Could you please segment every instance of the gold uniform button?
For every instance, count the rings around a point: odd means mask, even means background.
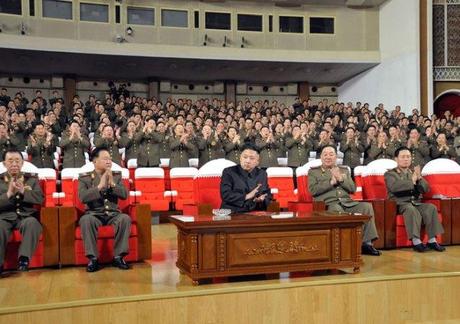
[[[109,205],[108,207],[106,204],[105,209],[109,209]]]
[[[17,197],[15,198],[19,199],[20,198],[19,194],[15,196]]]
[[[20,213],[20,209],[18,209],[20,208],[16,209],[16,213]]]

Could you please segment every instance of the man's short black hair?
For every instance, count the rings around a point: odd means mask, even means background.
[[[251,150],[257,152],[259,155],[260,153],[260,151],[254,144],[250,143],[245,143],[242,148],[241,151],[242,152],[246,150]]]
[[[397,157],[398,157],[401,151],[405,151],[406,150],[410,152],[410,149],[409,148],[405,146],[402,146],[397,149],[396,150],[394,154],[395,159]]]
[[[105,151],[109,153],[109,150],[105,147],[96,147],[91,153],[90,160],[93,161],[94,161],[94,159],[98,158],[101,152]]]
[[[332,148],[336,154],[337,152],[337,148],[334,146],[329,144],[329,145],[324,146],[321,150],[321,154],[320,152],[321,155],[326,148]]]
[[[8,153],[13,154],[17,153],[18,154],[22,157],[20,158],[23,159],[23,157],[22,152],[16,149],[11,148],[3,152],[2,159],[2,161],[4,161],[6,157],[6,156]]]

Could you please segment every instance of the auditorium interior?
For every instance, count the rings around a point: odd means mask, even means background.
[[[342,323],[460,323],[460,149],[460,0],[0,0],[0,323]]]

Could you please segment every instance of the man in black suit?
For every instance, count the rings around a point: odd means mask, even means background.
[[[231,209],[232,213],[247,212],[255,210],[266,210],[271,201],[272,196],[268,185],[266,172],[258,167],[259,161],[259,153],[257,149],[254,145],[248,143],[243,146],[240,158],[240,165],[229,167],[224,170],[222,175],[220,189],[222,202],[221,209]]]

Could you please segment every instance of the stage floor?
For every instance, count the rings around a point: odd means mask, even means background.
[[[176,242],[176,229],[172,224],[152,225],[153,247],[153,261],[133,264],[133,269],[125,272],[108,266],[97,273],[87,273],[84,267],[71,267],[60,269],[45,269],[33,270],[27,273],[4,273],[0,281],[0,314],[16,313],[40,310],[65,308],[86,305],[92,305],[194,296],[198,296],[301,287],[399,280],[422,278],[436,278],[460,276],[460,246],[448,247],[445,253],[431,252],[420,254],[408,249],[384,251],[381,257],[364,256],[364,265],[361,269],[361,273],[353,274],[351,268],[344,271],[323,271],[292,273],[283,273],[277,278],[266,279],[264,276],[240,278],[233,278],[226,282],[222,280],[216,283],[194,286],[188,277],[180,275],[175,263],[177,253]]]

